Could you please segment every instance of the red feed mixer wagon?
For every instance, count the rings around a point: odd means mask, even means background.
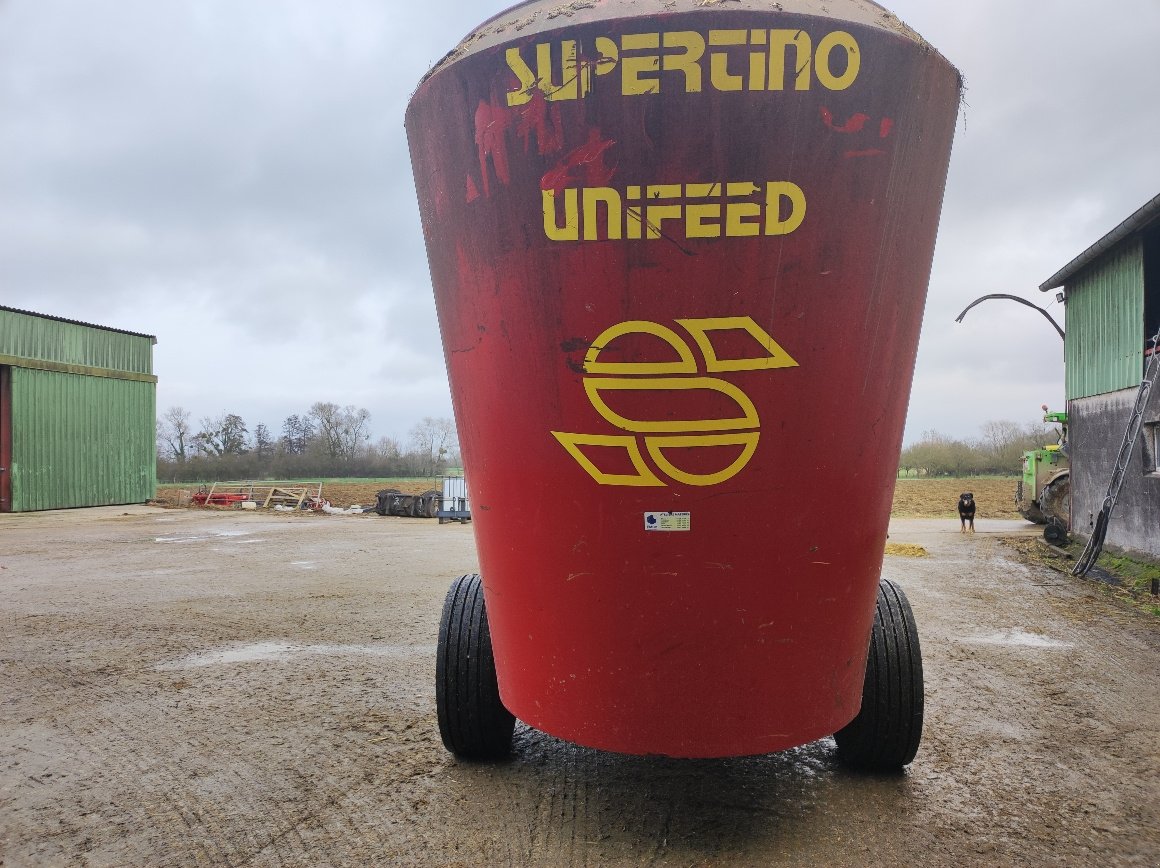
[[[520,4],[482,24],[427,74],[409,102],[406,123],[454,408],[469,477],[481,574],[456,579],[445,602],[438,646],[437,701],[442,740],[458,757],[504,756],[511,748],[514,720],[582,745],[629,754],[720,757],[776,752],[835,734],[840,760],[857,767],[897,769],[913,760],[922,731],[923,691],[920,651],[911,609],[900,589],[879,574],[961,83],[956,69],[887,10],[868,0],[741,0],[731,3],[606,0],[560,8],[556,0]],[[867,420],[851,439],[848,419]]]

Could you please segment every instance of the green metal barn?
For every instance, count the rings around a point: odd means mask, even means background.
[[[1160,388],[1144,385],[1150,358],[1160,350],[1150,342],[1160,331],[1160,195],[1154,197],[1040,286],[1042,292],[1063,289],[1066,303],[1065,375],[1071,471],[1071,532],[1088,539],[1094,532],[1117,465],[1124,467],[1116,507],[1105,529],[1108,546],[1160,559]],[[1126,445],[1125,432],[1132,420],[1140,424],[1133,451],[1121,457],[1117,452]]]
[[[0,513],[145,502],[154,495],[156,466],[155,428],[157,379],[151,368],[156,337],[0,306]]]

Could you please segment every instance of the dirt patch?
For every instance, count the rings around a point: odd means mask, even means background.
[[[1160,802],[1160,757],[1152,743],[1160,724],[1160,627],[1089,584],[1016,560],[989,530],[961,536],[957,521],[897,519],[890,533],[930,552],[930,558],[891,558],[888,574],[907,590],[919,626],[927,685],[924,735],[917,759],[902,775],[853,775],[837,765],[830,738],[770,756],[688,761],[609,754],[568,744],[520,725],[510,761],[492,764],[457,762],[440,743],[434,704],[435,653],[442,600],[452,576],[478,570],[472,526],[415,519],[160,509],[136,506],[0,516],[0,862],[5,866],[302,865],[825,866],[922,865],[1149,865],[1160,848],[1153,807]]]
[[[888,556],[895,556],[920,558],[929,557],[929,552],[923,547],[917,544],[905,543],[886,543],[884,554]]]
[[[1151,595],[1149,578],[1156,571],[1156,567],[1136,563],[1109,553],[1101,554],[1096,564],[1084,579],[1075,581],[1086,581],[1098,590],[1140,611],[1153,616],[1160,616],[1160,598]],[[1002,543],[1023,563],[1044,566],[1071,579],[1071,572],[1084,547],[1077,542],[1061,547],[1047,545],[1041,538],[1016,538],[1001,538]],[[1132,566],[1143,569],[1145,576],[1138,576]]]
[[[892,508],[892,516],[899,517],[934,518],[957,518],[957,502],[962,492],[972,492],[977,506],[976,519],[1021,519],[1015,505],[1016,478],[974,478],[899,479],[896,485]]]
[[[922,518],[957,518],[956,505],[961,492],[972,491],[978,506],[977,519],[1020,519],[1014,503],[1016,478],[959,478],[955,479],[898,479],[894,495],[891,516]],[[352,505],[373,506],[378,491],[387,488],[397,488],[404,494],[420,494],[439,487],[438,479],[399,480],[386,479],[375,482],[323,482],[322,495],[334,507],[347,508]],[[196,484],[158,486],[155,502],[160,506],[177,507],[181,490],[196,492],[200,486]]]

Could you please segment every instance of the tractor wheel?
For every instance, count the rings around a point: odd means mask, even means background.
[[[1029,499],[1024,489],[1023,480],[1017,482],[1015,501],[1017,510],[1024,519],[1030,522],[1041,524],[1045,523],[1046,518],[1035,503]]]
[[[1066,528],[1070,521],[1071,506],[1070,487],[1070,472],[1065,470],[1059,473],[1045,485],[1040,498],[1040,506],[1047,519],[1048,524],[1057,523]]]
[[[920,644],[912,610],[903,592],[891,581],[882,578],[879,585],[876,610],[867,662],[861,709],[853,721],[835,735],[839,760],[848,767],[870,771],[896,771],[913,761],[923,732],[924,691]]]
[[[436,702],[440,735],[446,748],[460,758],[472,760],[498,759],[507,755],[511,748],[515,719],[500,700],[481,580],[479,574],[468,574],[454,580],[445,600],[438,639],[436,667]]]
[[[1067,532],[1063,526],[1054,521],[1050,521],[1044,529],[1043,535],[1046,542],[1057,546],[1063,544],[1067,541]]]

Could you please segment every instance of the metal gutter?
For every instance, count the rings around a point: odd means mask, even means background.
[[[1040,291],[1045,292],[1064,286],[1070,279],[1105,253],[1127,238],[1143,229],[1156,218],[1160,218],[1160,194],[1158,194],[1106,235],[1079,255],[1046,281],[1039,286]]]
[[[31,311],[0,305],[0,310],[29,316],[41,319],[49,320],[133,336],[150,339],[154,345],[158,339],[153,335],[144,334],[106,326],[39,313]]]

